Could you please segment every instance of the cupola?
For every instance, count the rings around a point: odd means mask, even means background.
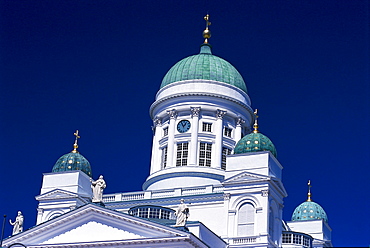
[[[266,136],[262,134],[258,131],[258,126],[257,117],[258,119],[257,113],[257,109],[255,112],[255,116],[254,131],[240,139],[234,149],[234,154],[239,154],[253,152],[266,151],[270,151],[276,158],[277,156],[276,148],[270,139]]]
[[[309,180],[308,184],[309,190],[308,195],[308,199],[297,207],[296,208],[293,213],[292,217],[292,221],[301,221],[314,220],[321,219],[328,223],[328,219],[326,213],[322,207],[317,203],[313,202],[311,198],[311,191],[310,193],[311,184]]]
[[[71,152],[64,155],[59,158],[53,167],[52,172],[58,172],[67,171],[80,170],[86,174],[90,177],[92,177],[92,173],[90,164],[88,160],[77,151],[78,146],[77,142],[80,137],[78,134],[78,129],[74,135],[76,136],[74,146],[73,144],[74,148]]]

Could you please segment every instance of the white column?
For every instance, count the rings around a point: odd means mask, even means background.
[[[152,148],[151,166],[151,170],[150,172],[151,174],[161,169],[161,151],[159,145],[159,141],[161,137],[162,133],[161,126],[162,123],[160,119],[156,117],[153,121],[154,125],[153,129],[154,129],[153,141]]]
[[[189,157],[189,165],[191,166],[195,166],[197,165],[197,161],[198,141],[199,123],[199,119],[200,107],[192,107],[190,108],[192,117],[191,136],[190,152]]]
[[[174,145],[175,127],[176,123],[177,111],[174,109],[170,110],[168,110],[167,113],[169,115],[170,119],[169,123],[168,136],[168,141],[167,160],[167,167],[173,167],[174,165]]]
[[[239,117],[237,120],[236,124],[235,133],[235,141],[238,142],[242,137],[242,124],[246,123],[245,122],[242,118]]]
[[[215,143],[215,148],[213,162],[212,164],[214,168],[221,168],[222,152],[223,129],[223,121],[222,119],[223,117],[226,113],[227,112],[219,109],[217,109],[216,113],[215,134],[216,138]]]

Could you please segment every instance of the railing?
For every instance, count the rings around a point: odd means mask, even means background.
[[[249,237],[245,237],[231,238],[229,239],[229,243],[232,244],[241,244],[256,243],[257,241],[257,236],[253,236]]]
[[[186,189],[182,190],[182,195],[191,195],[202,194],[206,193],[206,188],[204,187],[200,188]]]
[[[184,196],[204,194],[211,193],[223,193],[223,187],[216,187],[208,186],[206,187],[189,188],[181,189],[162,190],[154,191],[143,191],[126,193],[108,194],[103,196],[103,202],[107,203],[110,202],[126,201],[135,200],[148,199],[161,198],[179,196]]]
[[[144,199],[144,192],[140,192],[136,193],[124,193],[123,192],[122,197],[121,201],[137,200]]]
[[[290,231],[283,231],[282,236],[282,244],[284,245],[288,244],[297,245],[302,245],[302,247],[307,248],[312,247],[312,242],[313,238],[309,235],[302,233]]]

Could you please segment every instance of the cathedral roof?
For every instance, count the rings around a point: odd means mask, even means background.
[[[162,88],[172,83],[185,80],[192,80],[196,79],[211,80],[222,82],[235,86],[241,89],[247,93],[247,89],[245,83],[240,73],[236,69],[236,68],[227,61],[223,59],[212,54],[211,50],[211,46],[205,43],[201,45],[200,53],[196,55],[190,56],[183,59],[176,63],[167,73],[164,77],[162,81],[161,88]]]
[[[75,142],[73,146],[75,148],[71,152],[60,157],[57,161],[53,167],[52,172],[58,172],[67,171],[80,170],[90,177],[92,177],[92,172],[90,164],[88,160],[77,151],[78,145],[77,146],[77,141],[80,137],[77,130],[74,134],[76,137]]]
[[[328,219],[326,213],[322,207],[318,204],[312,201],[306,201],[299,205],[294,211],[292,217],[292,221],[300,221],[313,220],[322,219],[326,222],[328,222]]]
[[[311,186],[311,182],[309,180],[308,185],[309,188],[308,193],[308,199],[297,207],[294,211],[292,217],[292,221],[300,221],[313,220],[322,219],[326,222],[328,223],[328,219],[326,213],[322,207],[318,204],[312,201],[311,198],[311,189],[310,191]]]
[[[239,154],[251,152],[266,151],[270,151],[276,158],[277,154],[276,149],[274,145],[270,139],[266,136],[260,133],[255,133],[253,132],[243,137],[237,144],[234,149],[234,154]]]
[[[92,172],[90,164],[88,160],[83,156],[79,153],[70,152],[70,153],[64,155],[59,158],[55,164],[52,170],[52,172],[60,172],[65,171],[80,170],[86,174],[91,177],[92,176]]]
[[[257,114],[257,110],[256,108],[255,115],[256,119],[255,117],[254,131],[251,133],[245,136],[241,139],[239,141],[236,145],[234,149],[234,154],[239,154],[251,152],[266,151],[270,151],[276,158],[277,156],[277,152],[275,147],[271,140],[266,136],[262,134],[258,131]]]

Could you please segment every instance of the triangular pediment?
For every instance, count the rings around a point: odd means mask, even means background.
[[[262,181],[270,180],[270,177],[268,176],[264,176],[244,171],[230,177],[223,181],[223,184],[243,183],[251,182]]]
[[[143,236],[104,224],[94,221],[90,221],[86,223],[73,229],[52,238],[41,243],[44,244],[69,243],[91,242],[98,241],[119,240],[132,239],[145,238]]]
[[[90,203],[30,229],[4,240],[3,244],[8,245],[14,243],[21,243],[29,247],[35,246],[40,247],[54,245],[58,246],[62,244],[85,244],[94,242],[101,243],[109,243],[118,241],[123,244],[125,242],[137,242],[144,240],[157,240],[170,239],[189,238],[188,234],[182,231],[166,226],[109,209]]]
[[[79,197],[78,194],[63,190],[59,189],[55,189],[53,190],[40,195],[36,196],[36,200],[41,201],[49,200],[62,199],[74,198]]]

